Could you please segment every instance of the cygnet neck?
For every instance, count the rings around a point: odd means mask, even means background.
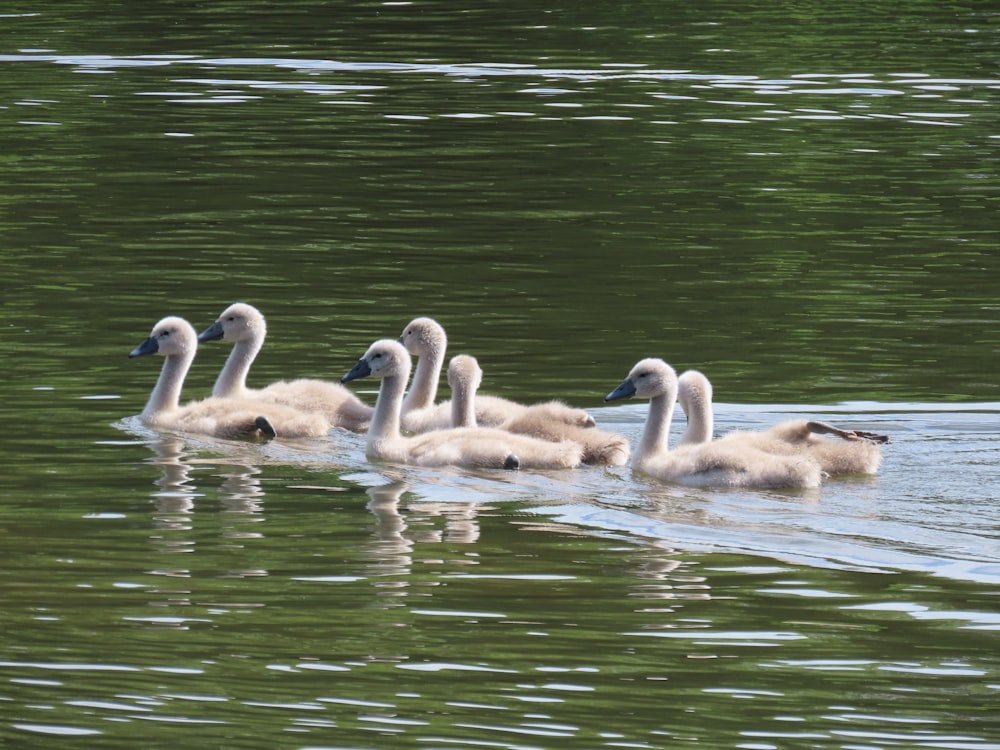
[[[190,346],[183,352],[167,355],[156,384],[142,413],[143,418],[152,419],[157,415],[178,409],[182,387],[195,355],[196,347]]]
[[[687,425],[679,445],[685,445],[711,442],[714,432],[714,420],[712,404],[711,385],[700,373],[689,375],[685,373],[681,379],[679,398],[686,417]]]
[[[426,350],[418,356],[416,367],[413,373],[413,380],[402,404],[402,412],[407,413],[414,410],[428,408],[436,402],[439,381],[445,358],[447,346],[447,340],[442,333],[429,343]]]
[[[666,454],[669,449],[669,434],[676,402],[676,390],[672,389],[666,393],[652,397],[649,401],[649,408],[643,432],[633,458],[635,462],[640,462],[646,457]]]
[[[247,395],[247,388],[246,383],[251,366],[262,347],[264,342],[264,335],[256,335],[236,342],[228,358],[213,387],[213,396],[222,397],[240,397]]]
[[[387,375],[382,378],[368,434],[369,441],[395,438],[400,436],[401,414],[401,406],[403,402],[403,395],[409,375],[409,366],[405,366],[400,372]]]
[[[451,427],[477,427],[477,422],[475,403],[475,399],[477,388],[475,377],[473,373],[458,373],[454,379],[448,377],[452,392],[451,405]]]

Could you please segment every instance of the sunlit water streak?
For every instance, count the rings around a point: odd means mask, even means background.
[[[81,72],[108,72],[135,67],[161,67],[221,70],[249,68],[279,72],[292,71],[314,77],[321,74],[388,75],[431,75],[464,83],[470,80],[502,81],[514,78],[536,83],[518,93],[547,98],[543,106],[577,106],[589,98],[589,88],[566,89],[552,86],[553,81],[568,81],[590,85],[615,82],[631,84],[662,83],[679,85],[676,92],[634,90],[631,114],[619,114],[614,119],[641,119],[635,107],[650,107],[665,100],[690,98],[726,108],[734,105],[746,109],[746,116],[734,118],[704,117],[704,122],[729,123],[791,119],[899,119],[926,126],[960,126],[963,119],[974,115],[977,107],[989,106],[989,91],[1000,89],[1000,78],[940,78],[924,73],[898,73],[883,78],[871,73],[791,72],[787,79],[761,78],[751,75],[722,75],[679,70],[654,70],[641,65],[609,65],[596,69],[548,68],[525,64],[464,64],[369,62],[267,58],[207,58],[184,56],[29,55],[0,55],[0,63],[47,63],[72,66]],[[258,97],[235,94],[240,90],[294,91],[323,97],[363,96],[368,104],[373,94],[388,89],[392,84],[329,83],[316,80],[297,81],[219,77],[171,78],[174,83],[208,89],[204,91],[156,91],[136,93],[167,98],[178,103],[242,103]],[[952,110],[928,109],[905,111],[914,97],[926,102],[937,98],[960,106]],[[772,100],[711,99],[705,97],[705,90],[773,96]],[[903,101],[897,110],[865,112],[865,99],[895,99]],[[804,107],[803,97],[826,101],[823,108]],[[480,116],[508,116],[531,113],[504,112],[476,112]],[[785,98],[791,95],[798,105],[787,108]],[[552,99],[568,96],[573,99],[556,102]]]

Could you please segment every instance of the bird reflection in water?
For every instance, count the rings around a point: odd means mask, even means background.
[[[157,487],[150,495],[155,510],[151,520],[153,531],[149,538],[158,553],[186,553],[195,551],[197,535],[193,534],[196,501],[208,494],[200,489],[194,479],[199,468],[214,470],[212,476],[222,479],[218,487],[218,499],[225,514],[236,523],[221,523],[220,534],[229,546],[242,547],[242,540],[262,538],[262,533],[246,530],[246,524],[265,520],[263,509],[264,492],[259,479],[260,467],[237,460],[236,456],[209,459],[196,457],[183,437],[162,433],[147,443],[155,455],[146,461],[158,467],[162,475],[152,482]],[[240,568],[225,571],[224,577],[267,576],[267,570]],[[186,569],[159,569],[150,572],[163,575],[186,577],[191,573]],[[212,515],[213,520],[219,520],[220,516]]]
[[[476,517],[481,505],[472,503],[415,500],[407,502],[401,508],[401,499],[409,487],[405,481],[397,480],[367,489],[369,500],[366,507],[375,517],[371,543],[368,547],[370,573],[380,594],[396,601],[393,605],[386,601],[386,606],[399,606],[403,597],[413,594],[410,588],[413,584],[412,569],[416,544],[469,544],[478,540],[481,531]],[[421,586],[434,586],[438,583],[424,581]]]

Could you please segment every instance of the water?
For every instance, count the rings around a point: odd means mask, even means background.
[[[673,747],[1000,748],[997,584],[1000,580],[996,470],[1000,454],[997,222],[996,14],[978,3],[764,5],[641,3],[616,8],[525,4],[369,3],[338,7],[308,2],[133,6],[60,3],[58,9],[7,10],[0,59],[2,330],[0,561],[0,744],[16,747]],[[367,463],[359,435],[260,444],[153,434],[136,421],[160,362],[125,358],[160,316],[179,313],[203,328],[236,298],[257,304],[268,316],[270,336],[251,379],[342,376],[374,338],[397,335],[412,316],[430,313],[448,328],[452,351],[476,353],[486,372],[484,390],[527,401],[560,396],[635,440],[646,410],[640,402],[606,408],[601,401],[641,356],[705,370],[715,381],[720,432],[804,414],[892,435],[880,476],[830,482],[816,492],[691,491],[599,467],[552,474],[419,470]],[[204,395],[228,351],[216,343],[201,351],[184,392]]]

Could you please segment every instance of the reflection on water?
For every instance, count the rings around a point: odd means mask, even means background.
[[[161,468],[163,473],[154,483],[161,489],[152,495],[156,507],[161,513],[182,514],[191,512],[194,507],[194,501],[197,496],[196,490],[191,484],[191,467],[181,459],[185,443],[181,438],[165,435],[153,439],[149,445],[157,456],[152,463]]]
[[[157,509],[163,512],[187,513],[193,510],[196,498],[200,496],[192,477],[192,465],[205,462],[197,456],[197,446],[189,448],[184,438],[168,434],[158,434],[147,443],[156,456],[148,462],[162,469],[163,476],[154,481],[161,490],[152,494]],[[251,515],[262,513],[262,499],[264,494],[259,477],[261,469],[255,466],[233,464],[226,467],[216,475],[222,480],[219,485],[220,501],[225,512]],[[221,462],[212,461],[215,467]]]
[[[374,534],[375,539],[370,550],[372,559],[371,572],[372,576],[388,576],[405,575],[411,572],[414,541],[407,536],[407,523],[399,509],[399,500],[406,487],[405,482],[394,482],[387,485],[368,488],[370,499],[366,506],[375,518]],[[402,582],[386,582],[379,585],[391,590],[385,593],[389,596],[403,596],[394,590],[403,586]]]
[[[95,514],[92,494],[42,510],[44,517],[7,539],[5,603],[0,622],[10,645],[0,657],[0,693],[9,707],[0,730],[20,739],[91,735],[122,744],[176,744],[194,727],[210,742],[279,745],[293,732],[309,745],[440,744],[647,746],[682,744],[784,743],[801,739],[800,725],[814,742],[900,743],[990,747],[989,720],[1000,676],[994,657],[999,622],[993,595],[1000,565],[992,475],[999,431],[995,403],[945,409],[935,405],[874,403],[822,407],[718,405],[717,428],[760,427],[802,413],[892,435],[879,476],[827,482],[817,493],[698,491],[633,477],[626,467],[547,473],[432,470],[368,463],[361,435],[334,433],[322,440],[246,443],[157,434],[126,418],[102,448],[117,457],[98,474],[103,513]],[[637,439],[645,414],[644,403],[594,409],[599,424]],[[68,456],[90,457],[96,447],[82,442]]]
[[[800,739],[805,725],[813,742],[882,742],[890,729],[895,742],[989,747],[988,713],[1000,675],[993,654],[998,624],[990,585],[936,583],[931,556],[912,574],[883,548],[900,540],[862,538],[861,526],[896,509],[892,494],[927,435],[948,433],[918,413],[866,412],[866,423],[894,422],[893,451],[879,479],[827,484],[818,498],[789,493],[695,492],[630,478],[627,471],[589,470],[549,474],[434,471],[366,464],[361,453],[345,473],[312,443],[255,445],[144,435],[151,458],[121,467],[155,469],[144,495],[110,537],[110,566],[82,566],[90,541],[80,537],[72,554],[79,562],[30,593],[15,589],[3,616],[14,649],[0,659],[9,702],[5,730],[20,738],[95,735],[119,742],[174,743],[195,727],[207,741],[279,744],[292,732],[308,745],[441,744],[640,746],[675,744],[783,743]],[[599,421],[633,433],[641,425],[641,412],[628,408],[598,411]],[[879,575],[841,556],[835,537],[848,537],[868,560],[886,563]],[[69,627],[114,634],[114,646],[65,636]],[[15,626],[61,592],[34,627],[37,641]],[[153,552],[186,550],[183,568],[149,559]],[[806,566],[791,562],[798,544],[825,551]],[[762,548],[764,535],[785,539],[785,547]],[[961,426],[965,432],[985,418],[970,413]],[[938,441],[934,451],[954,450],[961,441]],[[768,422],[778,414],[739,415],[742,419]],[[66,646],[56,653],[46,644],[60,635]],[[590,516],[572,513],[590,496]],[[934,491],[947,498],[953,487],[943,480]],[[721,425],[735,418],[722,404]],[[723,549],[720,533],[739,548]]]
[[[365,506],[372,515],[370,558],[374,571],[406,575],[418,544],[476,544],[481,539],[480,514],[494,512],[493,503],[529,502],[548,518],[536,527],[567,530],[568,526],[547,526],[549,520],[689,549],[749,552],[805,563],[871,570],[910,570],[969,580],[1000,580],[1000,540],[990,531],[996,524],[990,457],[998,451],[996,409],[936,413],[917,404],[905,405],[910,411],[878,404],[831,407],[749,407],[716,404],[718,431],[762,427],[805,414],[893,436],[878,476],[827,480],[821,489],[788,491],[693,490],[630,474],[629,468],[588,468],[566,472],[519,473],[373,466],[364,458],[363,436],[337,432],[327,440],[289,441],[260,446],[199,439],[190,446],[185,438],[154,434],[129,422],[122,424],[144,435],[155,457],[147,462],[161,470],[152,491],[154,544],[163,551],[192,551],[202,536],[195,527],[199,504],[209,503],[225,522],[212,544],[228,538],[237,548],[265,536],[276,514],[265,512],[265,477],[268,467],[290,466],[309,473],[342,468],[349,483],[360,482],[368,497]],[[641,403],[591,410],[603,427],[638,440],[647,407]],[[318,492],[334,495],[351,491],[349,484],[284,483],[307,497]],[[205,447],[222,454],[205,458]],[[375,472],[352,473],[369,465]],[[241,574],[262,574],[256,567]]]
[[[184,438],[168,434],[156,434],[147,443],[156,456],[147,462],[157,467],[163,474],[153,481],[158,489],[151,494],[154,511],[151,521],[150,541],[156,553],[195,553],[199,544],[195,518],[198,501],[207,501],[208,493],[198,488],[193,467],[206,462],[197,455],[197,448],[189,447]],[[232,464],[210,460],[210,467],[219,472],[210,477],[219,486],[211,493],[218,496],[218,506],[223,518],[230,521],[220,529],[220,538],[212,543],[227,543],[237,549],[245,549],[245,541],[261,538],[264,534],[247,528],[247,524],[265,520],[263,513],[263,490],[258,476],[262,471],[256,466]],[[159,564],[150,573],[172,577],[190,577],[191,571],[187,568],[165,567]],[[241,567],[227,570],[223,575],[235,577],[267,575],[267,570]],[[167,606],[188,603],[171,600]]]

